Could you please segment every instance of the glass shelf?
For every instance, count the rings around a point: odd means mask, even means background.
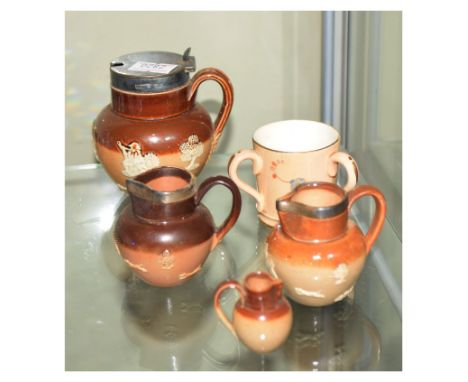
[[[401,242],[390,224],[386,223],[374,250],[367,259],[365,268],[356,286],[354,295],[339,303],[323,308],[311,308],[292,303],[294,311],[293,328],[285,344],[273,353],[263,356],[253,353],[235,339],[217,318],[213,310],[212,297],[218,284],[228,278],[242,279],[248,273],[264,267],[262,255],[264,242],[271,229],[257,220],[254,200],[242,192],[242,210],[239,220],[223,241],[209,256],[201,273],[183,285],[173,288],[158,288],[147,285],[135,277],[116,252],[112,239],[112,227],[117,209],[128,202],[125,194],[110,179],[98,164],[68,166],[66,175],[66,370],[368,370],[401,370],[402,359],[401,282]],[[219,187],[209,192],[204,199],[217,224],[221,223],[230,211],[229,191]],[[229,156],[224,154],[215,154],[199,176],[199,182],[210,176],[225,175]],[[371,207],[362,201],[353,208],[354,217],[365,230]],[[223,308],[230,313],[237,298],[235,292],[227,292],[222,301]],[[245,165],[238,170],[241,177],[254,184],[250,165]]]

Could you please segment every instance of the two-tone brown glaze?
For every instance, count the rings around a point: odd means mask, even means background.
[[[193,176],[187,171],[173,167],[160,167],[146,172],[127,182],[127,188],[130,195],[131,204],[123,209],[116,222],[114,236],[117,247],[124,260],[140,278],[151,285],[167,287],[181,284],[199,271],[211,250],[217,245],[237,221],[241,207],[240,191],[230,179],[222,176],[212,177],[204,181],[196,191]],[[222,225],[216,229],[210,210],[200,202],[207,191],[215,185],[222,185],[228,188],[233,196],[231,212]]]
[[[366,257],[378,236],[384,223],[386,210],[384,195],[377,188],[367,185],[358,187],[346,194],[343,189],[333,183],[319,182],[311,182],[300,185],[292,192],[279,199],[277,205],[280,222],[268,238],[267,243],[267,261],[273,274],[283,280],[288,296],[302,304],[312,306],[323,306],[342,300],[351,292],[364,266]],[[348,218],[352,205],[362,196],[370,196],[374,199],[376,206],[375,216],[367,234],[365,236],[356,224]]]
[[[169,166],[181,168],[198,175],[216,147],[232,108],[233,102],[233,89],[229,79],[222,71],[212,68],[205,68],[196,73],[192,79],[182,86],[159,93],[151,93],[131,92],[112,87],[112,103],[103,109],[93,123],[93,133],[96,155],[109,175],[121,188],[125,188],[126,179],[132,178],[150,169],[162,166]],[[205,108],[196,102],[196,95],[200,84],[208,80],[214,80],[221,86],[223,93],[223,102],[217,118],[214,124]]]
[[[248,348],[258,353],[268,353],[276,349],[286,340],[292,325],[292,311],[289,303],[282,293],[283,285],[280,280],[276,280],[266,273],[260,271],[247,275],[243,285],[232,279],[219,285],[214,297],[214,305],[219,318],[235,337],[239,338]],[[226,317],[220,302],[221,295],[227,288],[236,288],[240,294],[240,298],[235,305],[232,322]]]

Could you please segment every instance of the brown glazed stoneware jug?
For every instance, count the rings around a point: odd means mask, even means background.
[[[233,106],[233,89],[229,78],[220,70],[213,68],[206,68],[199,71],[190,80],[189,73],[195,70],[195,58],[190,55],[190,47],[183,55],[167,52],[142,52],[129,54],[116,58],[110,65],[112,102],[102,110],[93,123],[93,133],[96,156],[110,176],[121,188],[125,189],[125,180],[136,176],[150,169],[162,166],[180,167],[198,176],[216,147]],[[197,89],[206,80],[214,80],[222,87],[223,101],[214,126],[206,109],[196,102]]]
[[[142,280],[154,286],[167,287],[181,284],[198,272],[212,249],[218,244],[237,221],[241,208],[241,197],[238,188],[229,178],[222,176],[208,178],[196,190],[194,176],[185,170],[173,167],[160,167],[148,171],[132,179],[127,180],[127,188],[130,195],[131,204],[126,206],[118,217],[115,225],[114,238],[119,252],[123,259]],[[200,202],[207,191],[217,184],[227,187],[232,192],[232,207],[229,215],[220,227],[216,229],[210,210]]]
[[[310,306],[323,306],[342,300],[351,292],[364,266],[367,255],[378,237],[385,220],[386,204],[383,194],[375,187],[367,185],[357,187],[347,193],[336,184],[324,182],[309,182],[298,186],[290,193],[276,201],[280,221],[267,240],[267,262],[272,273],[283,281],[288,295],[297,302]],[[356,201],[365,196],[370,196],[374,199],[376,208],[372,223],[367,234],[363,234],[359,228],[348,216],[352,206]]]
[[[217,315],[226,327],[250,349],[261,354],[271,352],[279,347],[286,339],[292,327],[292,308],[282,292],[283,284],[280,280],[274,279],[267,273],[259,271],[247,275],[243,285],[234,280],[230,280],[220,284],[214,296],[214,304]],[[220,303],[221,295],[226,288],[236,288],[240,294],[240,298],[235,305],[232,322],[226,317]]]

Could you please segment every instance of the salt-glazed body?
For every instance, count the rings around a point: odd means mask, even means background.
[[[217,245],[237,221],[241,208],[241,197],[238,188],[229,178],[222,176],[208,178],[196,189],[194,176],[187,171],[174,167],[160,167],[148,171],[132,179],[126,180],[131,203],[122,210],[115,224],[114,237],[118,250],[123,259],[141,279],[154,286],[167,287],[181,284],[198,272],[212,249]],[[232,207],[229,215],[219,228],[216,228],[211,213],[201,201],[208,190],[215,185],[226,186],[232,193]]]
[[[190,79],[189,72],[195,71],[195,58],[187,51],[182,55],[166,52],[143,52],[128,54],[117,58],[110,63],[112,101],[100,112],[93,124],[93,134],[96,156],[108,174],[121,188],[125,189],[125,181],[153,168],[164,166],[178,167],[198,175],[213,152],[222,133],[233,105],[233,89],[229,78],[220,70],[213,68],[206,68],[199,71]],[[206,109],[196,102],[197,89],[206,80],[213,80],[221,86],[223,94],[222,105],[214,125]]]
[[[272,352],[284,343],[292,327],[292,309],[289,303],[282,293],[283,285],[281,281],[273,278],[267,273],[259,271],[247,275],[243,285],[231,279],[219,285],[214,297],[214,303],[215,309],[220,319],[226,327],[250,349],[260,354]],[[222,309],[220,301],[221,295],[228,288],[236,288],[241,295],[235,306],[232,321],[228,319]]]
[[[335,184],[324,182],[310,182],[297,186],[294,190],[277,201],[277,208],[280,222],[267,239],[266,259],[271,273],[283,281],[288,295],[297,302],[310,306],[323,306],[342,300],[351,292],[364,266],[366,258],[380,232],[385,220],[386,204],[383,194],[375,187],[367,185],[356,187],[348,193]],[[375,201],[375,214],[367,234],[363,234],[355,222],[347,218],[352,206],[359,198],[370,195]]]

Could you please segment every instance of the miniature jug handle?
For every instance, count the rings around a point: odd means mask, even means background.
[[[251,186],[239,178],[237,174],[238,167],[242,161],[247,160],[252,160],[253,164],[253,171],[255,176],[262,170],[263,166],[263,160],[261,156],[253,150],[245,149],[239,151],[233,155],[230,159],[228,166],[228,171],[229,175],[234,182],[238,187],[252,196],[256,200],[257,204],[257,208],[260,213],[264,208],[265,201],[264,200],[264,196]]]
[[[197,191],[196,200],[197,205],[200,203],[206,192],[216,185],[223,185],[231,191],[232,195],[232,205],[231,210],[228,216],[219,228],[216,229],[213,242],[211,248],[212,249],[219,243],[236,222],[240,214],[241,208],[241,197],[239,189],[232,180],[224,176],[216,176],[207,179],[200,185]]]
[[[214,129],[213,138],[208,159],[209,159],[216,148],[228,118],[232,109],[234,96],[233,87],[229,79],[225,73],[215,68],[206,68],[198,71],[192,78],[188,98],[190,100],[195,96],[200,85],[205,81],[210,80],[214,80],[221,86],[223,94],[223,100],[221,108],[214,124]]]
[[[356,162],[352,156],[344,152],[336,152],[330,156],[329,161],[330,159],[328,172],[330,176],[337,176],[337,164],[341,164],[345,168],[347,175],[347,182],[343,189],[347,192],[353,189],[356,185],[358,180],[359,174],[358,166]]]
[[[246,295],[245,290],[241,284],[234,280],[228,280],[219,285],[219,286],[215,293],[214,298],[214,307],[217,314],[222,323],[226,326],[233,335],[237,338],[237,334],[231,320],[228,319],[221,306],[220,299],[223,291],[229,288],[236,288],[240,295],[241,301],[243,301]]]
[[[384,195],[375,187],[368,185],[363,185],[358,187],[357,187],[348,193],[348,211],[350,212],[353,204],[362,197],[366,196],[370,196],[374,199],[376,208],[373,220],[364,238],[366,247],[366,252],[369,253],[381,230],[385,221],[386,209],[386,203]]]

